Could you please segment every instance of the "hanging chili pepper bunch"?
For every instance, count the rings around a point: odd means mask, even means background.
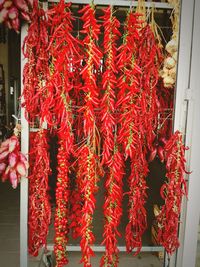
[[[158,98],[156,92],[156,88],[158,81],[159,75],[159,71],[162,59],[162,54],[156,39],[149,24],[148,24],[143,28],[141,30],[141,36],[139,45],[138,58],[138,63],[142,70],[143,75],[141,77],[140,83],[141,105],[142,109],[141,111],[144,118],[144,124],[145,134],[147,149],[151,150],[152,148],[153,142],[155,138],[155,134],[157,127],[158,110],[159,104]]]
[[[73,27],[72,22],[73,20],[70,9],[69,10],[70,5],[63,2],[65,1],[61,1],[58,5],[48,11],[48,19],[50,26],[50,38],[48,48],[49,55],[50,61],[50,70],[48,75],[48,79],[46,88],[47,92],[47,98],[42,107],[43,113],[49,125],[55,125],[57,128],[59,133],[63,133],[65,139],[68,143],[69,151],[71,150],[72,142],[72,126],[73,123],[72,118],[72,101],[70,97],[70,94],[73,88],[74,77],[73,62],[78,61],[80,62],[78,51],[78,46],[79,42],[73,37],[72,33]],[[68,137],[65,137],[67,133]]]
[[[157,154],[163,163],[163,144],[162,140],[158,140],[160,137],[158,131],[158,125],[160,121],[158,121],[158,114],[161,114],[162,109],[161,108],[160,99],[157,94],[159,86],[159,72],[161,65],[162,60],[162,56],[160,44],[158,39],[153,31],[155,27],[154,25],[147,25],[141,30],[141,35],[142,35],[139,53],[139,64],[143,70],[143,75],[141,79],[142,99],[144,122],[144,126],[145,136],[148,152],[148,162],[153,161]]]
[[[9,138],[1,143],[0,146],[0,175],[3,182],[4,182],[9,179],[10,183],[11,183],[13,188],[15,189],[20,181],[21,177],[25,177],[29,166],[27,159],[24,154],[23,155],[20,151],[20,144],[17,136],[15,135],[14,135]]]
[[[105,244],[105,253],[102,258],[100,265],[103,266],[117,266],[119,261],[118,257],[117,238],[120,235],[117,229],[120,223],[120,219],[122,214],[122,202],[123,192],[122,188],[123,184],[122,182],[123,174],[124,162],[117,143],[117,125],[115,108],[116,96],[115,88],[117,84],[117,80],[116,76],[118,72],[116,64],[117,64],[117,46],[116,42],[120,35],[119,29],[120,25],[119,21],[113,16],[113,11],[112,7],[109,7],[104,10],[103,22],[104,30],[104,42],[105,60],[104,64],[105,68],[102,79],[103,91],[103,95],[101,101],[101,122],[102,120],[101,130],[103,138],[102,166],[103,164],[106,169],[105,182],[106,194],[104,206],[103,205],[105,219],[104,232],[103,236],[104,238],[102,244]]]
[[[123,44],[119,47],[118,65],[121,70],[118,84],[119,89],[117,105],[120,111],[119,124],[118,142],[122,144],[126,158],[130,157],[131,163],[131,174],[128,179],[129,187],[129,191],[127,192],[129,199],[129,204],[128,215],[129,221],[126,227],[126,235],[125,233],[127,250],[129,253],[136,248],[138,254],[142,245],[141,238],[147,226],[146,219],[146,212],[144,208],[146,193],[146,184],[145,179],[148,172],[147,164],[145,160],[145,149],[143,152],[143,145],[142,134],[144,121],[142,121],[142,115],[141,110],[142,108],[140,95],[140,78],[142,75],[142,71],[138,64],[138,44],[141,37],[139,32],[140,24],[140,15],[131,11],[128,15],[125,25],[125,31],[123,39]]]
[[[156,156],[158,156],[158,157],[163,164],[165,159],[164,156],[164,147],[167,141],[168,141],[172,134],[172,125],[173,111],[174,95],[174,91],[172,90],[168,90],[168,89],[164,87],[163,83],[160,79],[157,85],[157,96],[159,101],[158,118],[158,124],[156,132],[156,141],[155,139],[153,148],[150,153],[148,159],[149,162],[153,161]]]
[[[94,254],[90,246],[94,243],[94,237],[92,229],[93,214],[95,207],[95,197],[94,195],[97,189],[97,183],[99,171],[99,158],[97,154],[98,142],[98,132],[96,124],[96,118],[95,111],[99,106],[99,89],[97,86],[95,70],[99,68],[102,55],[97,45],[98,37],[100,31],[100,27],[97,23],[95,16],[95,10],[92,4],[84,7],[83,9],[79,11],[82,15],[81,18],[83,21],[83,29],[81,32],[86,35],[82,42],[85,50],[85,59],[84,57],[85,64],[80,74],[82,75],[83,85],[81,89],[85,95],[83,106],[79,110],[83,115],[83,137],[84,141],[77,151],[77,160],[79,177],[77,177],[77,183],[82,184],[81,193],[83,202],[81,223],[80,230],[80,235],[81,239],[80,243],[82,251],[82,261],[86,267],[91,266],[91,258]]]
[[[110,159],[107,163],[108,173],[106,176],[105,189],[106,187],[106,195],[105,202],[103,206],[104,210],[105,221],[103,237],[103,241],[102,244],[105,244],[105,253],[101,260],[100,266],[118,266],[119,258],[118,254],[119,252],[117,245],[118,242],[117,237],[122,237],[118,230],[119,225],[121,221],[122,211],[123,186],[123,181],[122,181],[124,174],[124,163],[122,155],[116,142],[116,134],[115,132],[114,142],[114,146],[112,155]]]
[[[186,161],[184,156],[186,148],[183,144],[182,139],[182,135],[178,130],[171,137],[164,147],[165,153],[165,158],[167,174],[166,173],[167,181],[162,187],[161,190],[161,195],[165,202],[165,203],[161,208],[160,212],[157,216],[158,228],[158,242],[164,246],[168,254],[174,253],[179,246],[178,234],[178,230],[180,222],[180,217],[182,198],[185,195],[187,195],[187,190],[186,183],[184,178],[184,174],[187,173],[185,169],[185,163]]]
[[[49,159],[49,155],[48,151],[49,147],[48,145],[47,130],[41,130],[37,132],[33,138],[33,143],[30,144],[30,163],[29,186],[29,210],[28,225],[29,253],[34,256],[37,256],[39,252],[39,249],[46,246],[46,240],[48,232],[50,222],[51,218],[51,208],[49,200],[48,191],[48,177],[50,173]]]
[[[137,63],[137,57],[136,59],[137,49],[137,43],[139,40],[139,27],[138,14],[135,14],[131,11],[128,15],[126,20],[123,39],[123,44],[118,48],[119,52],[118,59],[118,69],[122,71],[119,72],[120,75],[118,81],[119,93],[118,91],[116,107],[119,109],[119,126],[118,141],[123,147],[127,159],[129,155],[132,158],[132,153],[135,149],[134,144],[137,143],[138,130],[137,125],[134,125],[134,120],[136,120],[137,115],[139,107],[136,104],[136,99],[138,98],[139,86],[139,81],[138,79],[142,74],[141,70]]]
[[[69,203],[68,204],[69,198],[69,193],[68,168],[69,164],[68,160],[69,156],[66,146],[65,139],[61,138],[58,143],[59,143],[58,156],[57,154],[58,166],[58,171],[56,189],[56,203],[55,220],[54,224],[55,228],[55,241],[54,250],[56,257],[56,262],[58,267],[60,267],[68,263],[66,248],[68,239],[68,233],[69,229],[68,224],[68,219],[69,213],[68,209]]]
[[[46,93],[44,85],[46,84],[46,79],[48,72],[48,61],[49,59],[47,51],[48,41],[48,37],[47,22],[44,10],[40,8],[37,1],[34,1],[34,6],[32,14],[32,21],[28,29],[28,33],[25,38],[24,43],[23,50],[25,58],[27,61],[24,67],[23,72],[23,82],[24,86],[23,91],[24,102],[22,104],[25,108],[26,112],[26,116],[28,120],[34,122],[35,119],[43,117],[42,112],[42,104],[46,97]]]
[[[69,164],[70,157],[73,152],[74,132],[73,134],[72,100],[70,96],[71,91],[73,88],[74,78],[73,61],[80,61],[77,47],[78,41],[72,36],[72,21],[73,21],[69,7],[71,6],[63,1],[48,11],[48,20],[50,24],[50,39],[48,49],[51,58],[50,71],[47,83],[48,96],[43,106],[44,110],[48,110],[44,113],[49,115],[45,116],[50,125],[56,125],[59,139],[59,146],[57,158],[58,160],[58,169],[56,193],[55,229],[55,244],[54,249],[56,257],[57,267],[62,266],[68,262],[66,252],[66,247],[68,239],[69,225],[68,219],[69,215]]]

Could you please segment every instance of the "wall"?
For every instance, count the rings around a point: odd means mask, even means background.
[[[8,100],[8,45],[7,41],[4,45],[4,43],[0,43],[0,64],[3,64],[4,71],[5,83],[6,100],[6,106],[7,122],[8,120],[8,104],[7,106]]]
[[[9,125],[12,120],[12,116],[15,112],[16,107],[15,106],[17,102],[15,96],[19,96],[19,92],[20,88],[19,89],[20,79],[20,35],[15,33],[14,31],[9,30],[6,34],[6,43],[0,43],[0,64],[3,64],[5,77],[5,81],[6,103],[7,125]],[[10,94],[10,90],[9,88],[14,85],[14,80],[16,86],[15,91],[15,95],[14,94]]]

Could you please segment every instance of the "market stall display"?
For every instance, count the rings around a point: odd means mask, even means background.
[[[98,181],[104,179],[105,201],[103,206],[104,218],[104,230],[102,243],[105,247],[105,252],[102,257],[100,265],[117,267],[119,260],[117,243],[121,235],[118,229],[122,215],[122,202],[124,194],[128,196],[128,221],[125,231],[126,248],[128,253],[138,254],[142,247],[142,237],[147,228],[147,214],[145,205],[148,200],[146,179],[149,172],[149,163],[157,157],[166,166],[168,182],[161,188],[161,196],[165,202],[157,218],[159,226],[158,240],[170,255],[180,246],[177,238],[181,201],[186,192],[184,180],[185,167],[184,150],[181,133],[172,134],[172,122],[162,115],[163,109],[173,109],[174,91],[166,85],[165,67],[169,70],[176,67],[177,59],[169,42],[165,48],[172,57],[164,59],[161,42],[155,30],[155,21],[148,21],[144,13],[139,13],[144,3],[136,11],[131,7],[128,12],[124,23],[119,22],[112,6],[103,9],[103,15],[97,20],[94,2],[78,11],[81,27],[77,35],[73,32],[75,19],[70,4],[61,0],[58,4],[50,6],[46,11],[34,0],[27,36],[24,42],[23,50],[26,61],[24,72],[23,106],[26,111],[26,117],[29,123],[38,125],[39,130],[32,144],[30,155],[29,195],[29,252],[34,255],[38,254],[40,248],[45,247],[51,215],[48,193],[49,157],[49,147],[47,135],[58,135],[56,205],[54,223],[55,230],[54,249],[57,267],[61,267],[68,263],[66,247],[68,243],[70,232],[75,238],[79,237],[82,254],[81,262],[87,267],[91,267],[91,257],[95,256],[92,247],[96,241],[93,231],[93,220],[96,203],[95,195],[98,190]],[[126,171],[125,166],[126,160],[130,160],[130,175],[127,179],[128,191],[124,192],[123,185]],[[72,190],[70,179],[75,174],[75,185]],[[173,206],[176,219],[168,210]],[[47,130],[42,129],[45,122]],[[173,194],[174,202],[170,199]],[[175,192],[173,185],[177,185]],[[177,173],[175,178],[173,170]],[[168,95],[168,101],[164,100]]]

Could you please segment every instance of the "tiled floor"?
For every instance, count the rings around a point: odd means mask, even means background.
[[[0,183],[0,267],[19,267],[19,188],[15,190],[11,188],[10,184],[6,183],[4,184]],[[138,257],[134,258],[121,252],[120,257],[119,267],[162,267],[163,265],[162,261],[159,260],[158,257],[150,253],[141,253]],[[72,267],[83,266],[79,264],[80,258],[80,253],[76,252],[69,252],[69,262],[68,267]],[[42,262],[35,258],[29,257],[29,267],[41,267],[45,266]],[[101,255],[101,253],[96,253],[96,257],[92,261],[93,263],[93,267],[98,267]],[[200,244],[198,247],[198,253],[197,257],[198,259],[196,267],[200,267]]]

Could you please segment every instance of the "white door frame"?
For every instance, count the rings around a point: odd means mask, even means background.
[[[181,245],[178,251],[175,264],[176,267],[195,267],[196,261],[197,240],[200,210],[200,140],[199,142],[200,134],[200,57],[200,1],[198,0],[191,1],[187,0],[183,0],[182,3],[181,23],[180,44],[179,67],[180,73],[178,71],[177,96],[181,98],[176,100],[175,129],[185,126],[185,143],[191,148],[186,154],[189,170],[193,172],[188,176],[188,202],[184,201],[183,206],[182,218],[183,223],[181,225],[179,238],[180,236]],[[186,123],[184,126],[182,120],[186,111]],[[183,69],[189,71],[185,78],[183,71],[180,71]],[[186,105],[182,105],[182,110],[180,107],[181,103],[184,99]],[[187,46],[187,54],[184,53]],[[190,60],[187,58],[190,53]]]

